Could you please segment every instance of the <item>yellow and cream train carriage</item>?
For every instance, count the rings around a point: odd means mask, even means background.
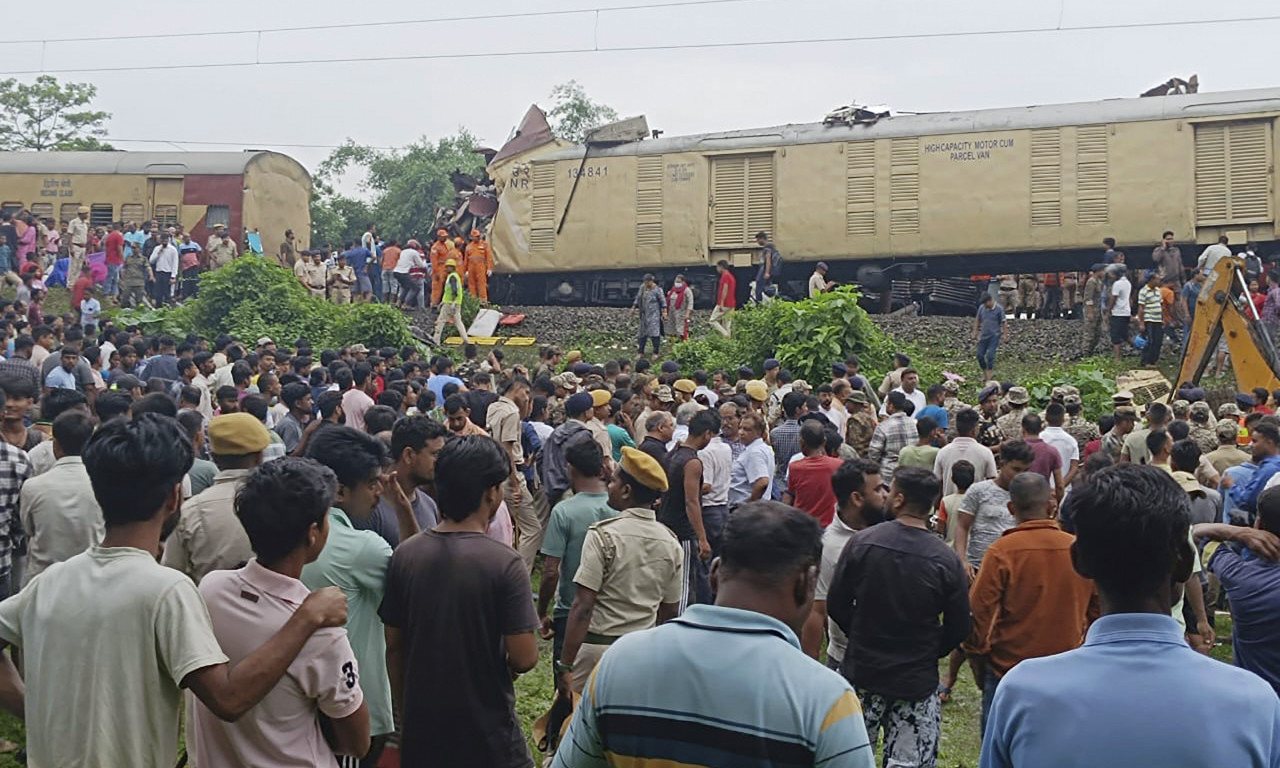
[[[648,270],[668,277],[686,269],[698,282],[712,279],[711,266],[722,257],[741,268],[752,263],[755,232],[768,231],[788,261],[786,279],[803,283],[815,261],[828,261],[836,278],[877,285],[891,264],[893,277],[1080,269],[1097,260],[1103,237],[1114,237],[1141,266],[1163,230],[1172,229],[1188,258],[1225,233],[1235,242],[1276,243],[1276,162],[1280,88],[973,111],[895,116],[868,123],[794,125],[689,136],[570,146],[551,137],[536,107],[488,168],[501,196],[492,234],[498,271],[510,275],[505,291],[524,301],[628,302],[640,275]]]
[[[305,248],[310,234],[311,177],[302,165],[284,154],[266,151],[235,152],[0,152],[0,207],[13,211],[25,208],[43,219],[70,220],[80,206],[89,206],[92,225],[155,219],[164,225],[181,223],[202,245],[215,224],[224,224],[238,243],[246,232],[259,231],[268,249],[279,243],[286,229],[293,229]]]

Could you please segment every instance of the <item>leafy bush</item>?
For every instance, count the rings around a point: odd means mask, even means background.
[[[1031,405],[1036,408],[1043,408],[1048,404],[1052,390],[1056,386],[1070,385],[1077,387],[1080,391],[1082,403],[1082,413],[1086,418],[1094,419],[1112,410],[1112,394],[1115,390],[1115,381],[1102,370],[1090,363],[1080,363],[1068,368],[1051,368],[1040,375],[1023,382],[1031,398]]]
[[[140,324],[146,333],[159,332],[181,335],[193,332],[209,338],[226,332],[244,340],[253,340],[265,335],[290,345],[296,338],[306,338],[317,346],[333,347],[360,342],[374,346],[407,344],[412,342],[407,320],[399,310],[383,305],[352,305],[340,307],[310,294],[291,272],[254,255],[244,255],[218,270],[201,274],[198,296],[179,307],[144,310],[115,310],[107,314],[121,324]]]
[[[867,373],[886,369],[891,352],[890,342],[858,304],[859,295],[855,288],[847,286],[811,299],[794,302],[779,301],[745,307],[733,314],[733,338],[726,339],[714,333],[675,345],[675,356],[685,369],[732,370],[745,363],[759,372],[764,359],[774,356],[797,377],[814,382],[827,380],[831,363],[844,360],[849,354],[858,354]]]

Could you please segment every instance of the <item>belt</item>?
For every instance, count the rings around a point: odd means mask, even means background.
[[[621,636],[609,636],[588,632],[584,638],[584,642],[595,645],[611,645],[618,640]]]

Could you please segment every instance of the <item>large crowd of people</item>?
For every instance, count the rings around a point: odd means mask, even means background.
[[[693,300],[682,280],[666,292],[649,279],[637,298],[640,357],[597,361],[547,345],[528,366],[464,343],[459,360],[411,347],[318,349],[305,340],[152,336],[105,319],[90,286],[74,315],[31,319],[36,294],[0,303],[0,641],[0,707],[26,720],[25,758],[35,766],[175,765],[183,727],[191,766],[376,765],[393,749],[403,765],[525,767],[533,764],[512,681],[549,655],[555,701],[534,734],[556,768],[636,764],[873,766],[934,768],[952,690],[969,673],[981,694],[982,766],[1280,765],[1280,637],[1275,630],[1280,591],[1280,391],[1255,390],[1215,404],[1202,389],[1183,383],[1166,404],[1115,391],[1110,411],[1087,419],[1079,390],[1063,385],[1034,407],[1027,387],[991,379],[1006,314],[998,288],[980,308],[973,327],[987,380],[968,392],[959,380],[924,381],[906,354],[874,379],[856,356],[830,361],[829,377],[806,383],[770,357],[730,370],[688,370],[657,355],[663,333],[686,334]],[[374,229],[339,253],[298,252],[290,266],[304,286],[335,301],[388,300],[369,256],[411,255],[394,301],[441,304],[438,325],[457,322],[461,294],[481,295],[491,263],[453,258],[441,233],[439,285],[417,242],[381,241]],[[182,252],[168,232],[108,229],[107,241],[157,237],[151,273],[117,275],[160,303],[184,292]],[[1126,269],[1103,265],[1083,295],[1128,305]],[[737,288],[723,263],[712,327],[729,335]],[[1156,271],[1136,300],[1152,339],[1167,272]],[[1208,658],[1223,636],[1218,609],[1231,612],[1233,666]],[[765,257],[751,292],[779,276],[782,259],[761,232]],[[819,268],[809,286],[817,294],[834,286]]]
[[[1112,411],[1090,422],[1074,387],[1058,387],[1040,410],[1016,382],[985,382],[968,403],[959,381],[923,382],[905,354],[876,382],[854,357],[832,362],[825,381],[799,381],[776,360],[746,361],[739,370],[689,371],[660,358],[593,360],[546,345],[527,366],[465,344],[459,360],[421,357],[417,347],[317,349],[304,340],[148,337],[135,328],[63,318],[16,335],[12,303],[0,302],[7,353],[0,366],[0,638],[14,649],[0,660],[0,706],[24,719],[29,765],[175,765],[181,726],[192,766],[375,765],[393,748],[403,765],[532,766],[512,681],[549,655],[556,697],[536,736],[555,766],[794,764],[869,767],[880,744],[886,765],[933,767],[955,682],[970,671],[982,695],[983,765],[1280,765],[1280,659],[1275,624],[1280,581],[1280,392],[1247,392],[1213,408],[1203,390],[1184,385],[1167,406],[1116,392]],[[1217,607],[1232,612],[1234,667],[1206,657],[1220,639]]]

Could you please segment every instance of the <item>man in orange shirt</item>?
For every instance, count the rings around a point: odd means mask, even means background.
[[[990,545],[969,593],[973,621],[972,634],[962,647],[968,653],[983,690],[981,722],[983,730],[999,680],[1021,661],[1060,653],[1080,647],[1089,624],[1101,614],[1093,583],[1079,576],[1072,565],[1071,550],[1075,537],[1061,530],[1053,517],[1052,492],[1046,479],[1037,473],[1024,472],[1010,481],[1008,506],[1018,524]]]
[[[440,301],[442,293],[445,274],[444,264],[449,257],[450,245],[448,238],[448,232],[441,228],[437,233],[437,240],[430,247],[429,258],[431,269],[431,306],[436,306]]]
[[[398,244],[398,240],[392,238],[387,240],[386,244],[382,250],[381,267],[382,275],[383,300],[387,303],[392,303],[398,295],[400,285],[394,276],[394,270],[398,262],[401,249]]]
[[[471,242],[466,246],[465,273],[467,291],[482,302],[488,303],[487,282],[492,273],[493,265],[492,254],[488,243],[482,239],[481,233],[477,228],[470,231]]]

